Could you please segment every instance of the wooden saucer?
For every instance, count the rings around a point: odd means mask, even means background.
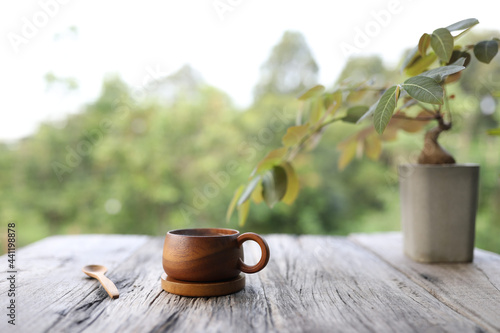
[[[161,276],[161,283],[163,290],[167,291],[167,292],[182,296],[199,297],[219,296],[231,294],[242,290],[245,286],[245,276],[242,274],[235,278],[230,280],[217,282],[190,282],[178,280],[168,277],[165,272]]]

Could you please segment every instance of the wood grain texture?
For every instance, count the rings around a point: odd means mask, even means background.
[[[17,280],[16,304],[17,302],[16,328],[17,332],[50,332],[53,327],[57,326],[58,322],[66,317],[68,313],[90,295],[94,294],[99,295],[98,300],[107,304],[114,302],[96,280],[86,276],[81,270],[84,265],[97,263],[104,264],[109,270],[107,274],[111,278],[115,278],[114,269],[150,238],[146,236],[100,235],[80,235],[78,236],[53,236],[18,250],[16,254]],[[5,255],[0,258],[1,277],[0,282],[0,300],[8,300],[6,293],[7,285],[5,275],[7,259]],[[0,320],[0,332],[10,332],[13,327],[7,324],[6,320]]]
[[[271,258],[267,267],[259,273],[246,276],[246,288],[229,296],[194,298],[178,296],[164,292],[161,287],[163,237],[149,238],[138,236],[84,236],[53,237],[18,251],[18,262],[24,266],[19,278],[20,303],[18,320],[20,332],[162,332],[166,331],[191,332],[483,332],[485,327],[461,315],[416,283],[371,252],[348,240],[340,237],[271,235],[265,236],[270,248]],[[102,263],[108,267],[108,276],[114,281],[120,292],[120,298],[112,301],[96,280],[86,278],[80,268],[89,262]],[[246,251],[245,257],[248,262],[257,262],[260,257],[259,247]],[[53,273],[44,276],[42,266],[51,266]],[[95,245],[108,238],[107,245],[94,249]],[[0,299],[5,296],[5,285],[2,280]],[[6,321],[0,321],[0,331],[4,332]],[[476,301],[465,298],[460,302]],[[0,262],[7,261],[4,255]]]
[[[415,262],[404,256],[402,248],[402,235],[398,233],[385,233],[373,235],[351,235],[350,239],[375,253],[394,268],[400,271],[417,284],[424,288],[437,299],[464,316],[472,320],[489,331],[500,332],[500,257],[496,254],[475,248],[473,263],[455,264],[423,264]]]

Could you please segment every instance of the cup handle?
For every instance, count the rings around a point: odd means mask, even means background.
[[[237,239],[239,248],[244,242],[248,240],[252,240],[258,243],[260,247],[262,253],[260,261],[256,265],[252,266],[247,265],[239,258],[239,268],[242,272],[251,274],[258,272],[264,268],[267,264],[269,260],[270,256],[270,252],[269,247],[266,241],[260,236],[254,233],[248,232],[250,233],[245,233],[240,235]]]

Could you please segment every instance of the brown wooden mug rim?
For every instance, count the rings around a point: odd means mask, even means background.
[[[185,228],[183,229],[179,229],[171,230],[167,232],[168,235],[185,237],[196,238],[215,238],[222,237],[237,236],[241,233],[238,230],[225,228]],[[190,234],[188,233],[194,233],[200,231],[211,231],[215,234],[202,235]],[[218,235],[214,233],[220,232]]]

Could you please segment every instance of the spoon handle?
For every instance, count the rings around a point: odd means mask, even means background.
[[[113,282],[104,275],[102,274],[98,274],[97,277],[98,280],[102,285],[108,294],[111,298],[115,299],[119,297],[119,293],[118,290]]]

